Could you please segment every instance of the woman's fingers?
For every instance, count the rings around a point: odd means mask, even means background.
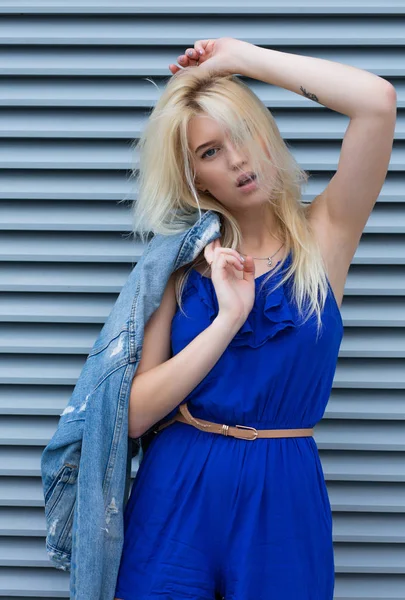
[[[187,49],[186,53],[178,56],[178,63],[182,65],[183,66],[188,66],[191,64],[195,65],[194,64],[198,61],[200,57],[198,52],[193,48],[188,48],[190,49]]]
[[[186,67],[192,65],[196,65],[197,61],[201,58],[201,56],[204,52],[203,48],[188,48],[184,54],[178,56],[177,61],[181,67]],[[168,66],[172,73],[176,73],[181,68],[173,63]]]
[[[238,270],[243,271],[243,265],[240,260],[240,259],[235,257],[235,256],[228,254],[222,254],[218,259],[218,266],[224,268],[228,265],[232,265]]]
[[[205,246],[204,251],[204,256],[210,266],[214,259],[214,249],[219,246],[221,246],[221,244],[219,238],[217,238],[211,242],[207,245]]]
[[[217,255],[219,259],[223,258],[225,254],[226,255],[233,258],[240,263],[242,263],[240,254],[236,250],[229,248],[223,248],[218,237],[215,240],[207,245],[204,250],[204,254],[207,261],[211,266],[216,255]]]
[[[186,52],[186,55],[190,58],[197,61],[200,58],[201,54],[197,49],[193,48],[189,48]]]

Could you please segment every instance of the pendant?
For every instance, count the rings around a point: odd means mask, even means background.
[[[270,266],[272,265],[272,259],[270,256],[268,259],[267,265]]]

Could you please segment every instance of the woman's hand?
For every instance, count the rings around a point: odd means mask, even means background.
[[[179,56],[177,60],[181,67],[196,66],[202,69],[207,69],[211,72],[225,72],[231,74],[238,73],[238,65],[241,61],[240,58],[246,50],[246,47],[252,45],[244,41],[229,37],[224,37],[215,39],[200,40],[196,41],[193,48],[187,48],[186,53]],[[169,68],[173,75],[180,70],[180,67],[174,64],[170,64]]]
[[[208,244],[204,249],[204,257],[211,266],[211,279],[213,283],[218,300],[219,312],[232,320],[240,321],[242,325],[251,311],[254,303],[255,295],[255,265],[252,257],[248,256],[241,263],[240,255],[236,250],[222,247],[219,238]],[[238,276],[236,271],[242,272],[242,277]]]

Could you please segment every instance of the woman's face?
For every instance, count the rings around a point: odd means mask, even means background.
[[[188,132],[188,139],[194,162],[194,166],[196,174],[195,181],[197,189],[202,191],[207,190],[222,204],[229,209],[237,209],[247,205],[252,208],[252,203],[261,204],[265,199],[264,191],[255,186],[252,190],[244,190],[237,187],[237,179],[244,172],[248,172],[252,170],[247,154],[233,146],[223,132],[216,121],[205,115],[199,115],[190,120]]]

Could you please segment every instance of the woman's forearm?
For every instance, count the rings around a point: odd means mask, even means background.
[[[305,56],[268,49],[248,43],[244,43],[240,54],[237,58],[240,67],[238,71],[241,75],[260,80],[293,91],[338,112],[351,117],[361,116],[378,113],[387,109],[391,104],[393,86],[381,77],[364,70],[348,65],[318,58]]]
[[[131,388],[129,404],[128,427],[128,437],[139,437],[153,425],[162,419],[184,400],[187,395],[196,387],[215,365],[224,352],[228,345],[242,325],[241,322],[222,316],[218,314],[210,325],[205,329],[180,351],[168,360],[149,370],[134,376]]]

